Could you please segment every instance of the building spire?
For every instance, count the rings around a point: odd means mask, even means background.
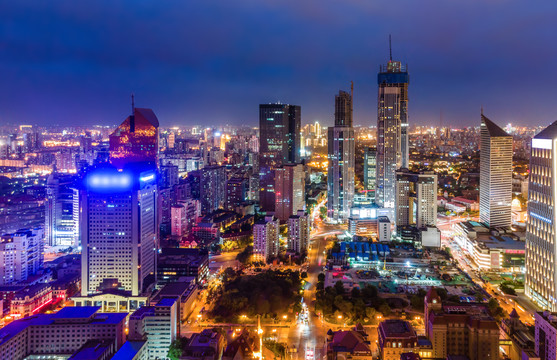
[[[389,46],[390,60],[392,63],[392,53],[391,38],[391,34],[389,34]]]
[[[132,115],[133,115],[135,111],[134,100],[134,95],[135,94],[131,93],[131,101],[132,111]]]
[[[481,105],[481,115],[483,116],[484,115],[483,112],[483,105]]]

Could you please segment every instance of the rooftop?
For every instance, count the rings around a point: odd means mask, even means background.
[[[507,133],[501,128],[493,122],[488,118],[482,114],[481,116],[481,120],[482,126],[485,126],[488,131],[490,137],[511,137],[513,136]]]
[[[132,360],[142,348],[146,345],[146,341],[126,341],[122,346],[110,360]]]
[[[381,322],[379,326],[379,331],[384,334],[385,338],[390,337],[416,337],[416,333],[412,327],[407,321],[401,320],[386,320]]]

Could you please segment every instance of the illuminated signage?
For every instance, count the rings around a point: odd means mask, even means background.
[[[155,174],[154,173],[140,177],[140,181],[145,182],[149,181],[154,180],[155,176]]]
[[[87,176],[87,184],[89,188],[96,190],[108,191],[111,190],[123,190],[131,187],[132,183],[132,178],[130,174],[117,172],[93,172]]]

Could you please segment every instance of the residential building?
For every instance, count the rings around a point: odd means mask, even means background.
[[[235,211],[234,210],[248,199],[248,193],[249,187],[248,178],[241,176],[236,176],[229,179],[226,183],[226,209],[231,211]]]
[[[353,122],[352,116],[353,106],[353,92],[349,93],[339,90],[339,94],[335,96],[335,125],[328,128],[328,174],[327,178],[328,196],[327,208],[328,212],[328,217],[336,221],[344,221],[348,219],[350,215],[350,209],[353,204],[354,195],[355,159],[355,146]]]
[[[305,210],[305,175],[304,166],[300,164],[287,164],[280,167],[275,170],[275,216],[283,223],[288,221],[289,217],[295,214],[300,210]]]
[[[378,111],[377,134],[377,175],[376,202],[379,206],[387,208],[395,208],[395,202],[396,194],[395,190],[396,176],[396,169],[409,167],[408,128],[408,93],[409,75],[402,63],[391,58],[386,66],[381,66],[378,76]]]
[[[138,341],[147,340],[147,358],[153,360],[166,358],[171,344],[177,337],[180,322],[178,314],[179,306],[177,299],[169,298],[163,298],[153,306],[144,306],[137,310],[130,316],[129,323],[129,332],[128,339],[132,341]]]
[[[376,181],[377,153],[376,148],[365,147],[364,152],[364,158],[363,173],[364,189],[371,192],[373,196],[370,197],[375,198]]]
[[[265,261],[278,256],[279,250],[279,221],[273,215],[268,215],[263,219],[255,223],[253,227],[253,252],[255,256]]]
[[[181,237],[187,235],[187,224],[186,209],[183,204],[178,204],[171,207],[171,235]]]
[[[307,212],[303,211],[298,211],[296,215],[290,216],[288,220],[288,250],[298,253],[302,253],[307,252],[307,248],[309,244],[310,226],[310,219]]]
[[[25,281],[31,276],[37,274],[43,263],[44,230],[40,228],[34,229],[22,229],[12,234],[5,234],[0,237],[0,285],[10,285]]]
[[[435,226],[437,219],[437,175],[432,172],[412,172],[407,169],[400,169],[396,174],[396,195],[395,199],[396,211],[396,220],[395,222],[397,226],[416,225],[417,227],[430,226]]]
[[[300,106],[284,104],[261,104],[259,107],[260,118],[259,125],[259,163],[260,191],[259,195],[260,207],[262,211],[273,212],[276,204],[274,184],[274,170],[282,165],[290,163],[300,163],[300,138],[301,110]]]
[[[480,162],[480,221],[486,223],[491,227],[511,227],[512,178],[513,136],[508,134],[489,119],[481,113],[481,139]]]
[[[139,167],[124,167],[122,172],[109,165],[101,165],[90,170],[84,175],[80,194],[80,235],[82,247],[82,287],[81,292],[82,296],[92,295],[110,289],[120,289],[128,292],[133,296],[141,295],[154,280],[155,266],[155,256],[158,246],[159,227],[157,221],[157,183],[155,171],[143,166]]]
[[[543,308],[552,311],[557,311],[557,244],[554,239],[557,232],[557,214],[555,210],[557,203],[557,195],[555,191],[557,179],[557,125],[557,121],[536,135],[532,140],[531,146],[530,169],[528,192],[528,221],[526,227],[526,260],[525,293]]]
[[[213,165],[204,167],[201,171],[200,184],[200,194],[199,198],[201,205],[202,214],[209,214],[224,207],[226,198],[225,194],[226,190],[226,175],[224,166]]]
[[[372,351],[367,334],[361,325],[352,330],[347,331],[341,330],[334,332],[332,330],[328,330],[324,348],[324,352],[326,355],[326,360],[340,360],[344,359],[363,360],[367,360],[372,358]]]

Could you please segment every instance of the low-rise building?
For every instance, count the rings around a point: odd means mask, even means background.
[[[368,337],[368,336],[363,327],[359,326],[352,330],[346,331],[341,330],[334,332],[330,329],[327,333],[327,338],[324,351],[326,355],[327,360],[341,360],[345,359],[362,360],[367,360],[372,358],[372,351]]]
[[[208,251],[194,248],[163,248],[159,255],[157,264],[158,274],[158,284],[161,285],[179,281],[180,278],[187,277],[194,277],[198,283],[204,283],[207,278],[209,271],[209,262]]]
[[[378,325],[378,344],[381,360],[399,360],[402,354],[411,352],[415,353],[419,353],[418,338],[416,333],[408,321],[401,320],[385,320]]]
[[[153,296],[150,301],[150,305],[153,306],[163,299],[169,298],[177,300],[178,308],[178,319],[182,321],[186,319],[193,309],[197,302],[199,291],[199,289],[193,277],[191,281],[182,281],[167,284],[154,295]]]
[[[205,329],[200,333],[193,333],[188,343],[184,349],[181,358],[183,360],[218,360],[222,359],[223,353],[226,346],[226,339],[220,332],[215,329]]]
[[[503,337],[500,343],[507,356],[512,360],[522,360],[522,354],[526,351],[533,351],[535,348],[535,338],[529,331],[527,326],[521,322],[518,314],[514,308],[509,317],[505,319],[501,322],[501,328]]]
[[[127,314],[123,313],[102,314],[97,312],[101,307],[65,307],[56,313],[35,315],[14,321],[0,330],[0,353],[3,359],[20,360],[32,355],[38,355],[45,356],[66,354],[70,355],[80,350],[89,340],[110,340],[115,343],[113,349],[119,349],[125,341],[125,321]]]
[[[40,283],[22,289],[15,293],[14,297],[11,299],[10,310],[10,315],[17,318],[30,316],[37,313],[44,307],[52,302],[53,297],[52,292],[52,287],[48,284]]]

